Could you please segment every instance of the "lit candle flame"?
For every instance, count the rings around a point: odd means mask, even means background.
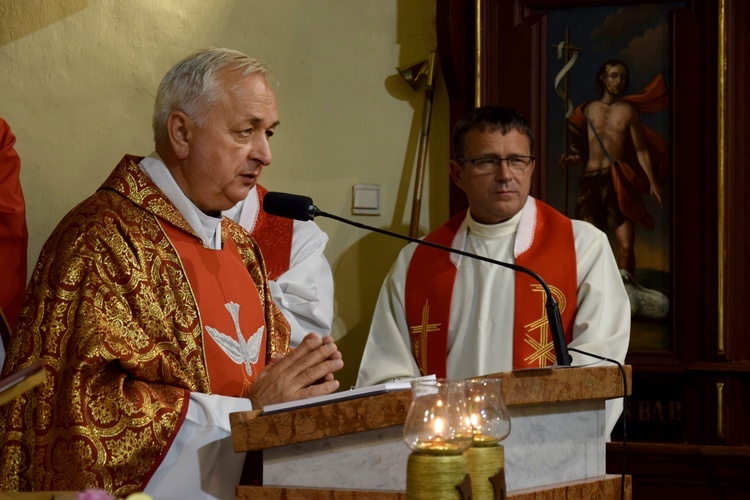
[[[436,418],[434,422],[433,427],[435,434],[436,438],[440,438],[443,432],[444,425],[443,420],[442,418]]]

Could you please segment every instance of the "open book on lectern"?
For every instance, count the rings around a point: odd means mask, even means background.
[[[421,377],[400,379],[380,384],[335,392],[327,395],[263,406],[263,414],[266,415],[324,404],[333,402],[337,402],[400,390],[411,389],[411,382],[414,380],[435,380],[435,374]]]

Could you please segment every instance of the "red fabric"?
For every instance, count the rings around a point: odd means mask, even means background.
[[[197,301],[201,319],[204,329],[202,333],[205,359],[212,393],[236,397],[247,397],[251,384],[265,365],[266,351],[265,316],[252,277],[248,274],[233,240],[227,239],[224,250],[206,249],[200,240],[168,224],[161,224],[178,253]],[[238,363],[230,358],[209,332],[210,327],[228,337],[228,341],[234,341],[242,344],[258,331],[261,338],[256,344],[258,348],[254,364]],[[238,325],[242,328],[237,328],[226,305],[230,303],[238,304]]]
[[[450,259],[449,252],[420,245],[411,260],[407,274],[405,288],[405,311],[410,333],[413,354],[422,375],[434,373],[438,377],[446,377],[446,365],[448,350],[448,332],[453,291],[457,269]],[[571,221],[544,203],[536,201],[537,211],[533,241],[529,249],[517,257],[516,263],[534,270],[549,284],[559,304],[567,342],[570,342],[577,301],[577,267]],[[555,361],[554,348],[549,332],[545,306],[545,295],[537,281],[523,273],[517,272],[515,287],[514,334],[514,369],[552,365]],[[463,211],[424,239],[445,246],[450,246],[465,216]],[[549,253],[554,247],[554,254]]]
[[[663,111],[669,107],[669,94],[663,77],[660,73],[639,93],[622,97],[622,101],[630,103],[642,114],[653,113]],[[669,170],[668,155],[666,143],[662,136],[652,129],[644,125],[643,130],[655,175],[659,182],[665,182],[668,177]],[[646,178],[646,187],[642,192],[648,193],[650,187]],[[637,159],[632,159],[629,156],[628,160],[637,163]]]
[[[640,113],[653,113],[662,111],[668,108],[669,104],[669,99],[668,90],[662,74],[659,74],[637,94],[624,96],[621,100],[631,103],[638,109]]]
[[[515,263],[534,271],[547,283],[558,305],[566,338],[566,343],[570,343],[577,304],[577,266],[572,225],[570,220],[546,204],[536,201],[537,215],[533,241],[529,249],[516,257]],[[546,295],[542,287],[533,277],[521,272],[516,272],[516,298],[514,316],[514,324],[513,365],[514,369],[549,366],[555,364],[556,360],[553,341],[550,334],[546,310]]]
[[[446,251],[419,244],[414,254],[407,272],[405,287],[405,310],[411,340],[412,352],[422,375],[434,374],[439,378],[446,378],[447,343],[452,295],[457,269],[450,259],[450,254]],[[463,210],[434,232],[425,237],[424,240],[450,247],[457,231],[467,214]]]
[[[28,234],[25,215],[25,204],[19,176],[21,164],[20,159],[14,148],[16,139],[8,124],[0,117],[0,259],[2,274],[0,281],[0,310],[6,319],[11,332],[14,328],[26,287],[27,269],[27,250]],[[3,335],[2,340],[7,347],[10,339]],[[0,329],[4,333],[4,329]]]
[[[251,234],[261,248],[269,280],[275,280],[290,268],[293,227],[294,220],[267,214],[263,209],[263,199],[268,191],[258,184],[259,209],[256,223]]]

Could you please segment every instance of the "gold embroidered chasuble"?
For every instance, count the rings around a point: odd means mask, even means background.
[[[78,490],[97,486],[120,496],[142,489],[160,462],[183,419],[190,391],[211,394],[203,347],[203,326],[193,293],[177,253],[159,224],[167,224],[198,238],[178,211],[136,164],[141,158],[126,155],[99,190],[68,213],[41,250],[2,374],[6,375],[43,358],[48,374],[46,383],[0,408],[0,491],[29,490]],[[232,238],[256,287],[266,320],[266,360],[278,352],[288,353],[289,325],[272,301],[260,252],[250,234],[227,218],[222,225],[222,241]]]

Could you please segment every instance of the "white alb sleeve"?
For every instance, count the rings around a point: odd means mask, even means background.
[[[252,410],[252,405],[249,399],[198,393],[190,393],[186,417],[179,429],[164,459],[148,483],[144,492],[159,500],[221,500],[235,497],[235,488],[239,483],[246,453],[235,453],[232,446],[229,413]]]
[[[291,328],[290,346],[295,348],[308,333],[313,332],[323,336],[330,335],[333,318],[333,278],[330,266],[323,253],[328,239],[327,235],[313,222],[294,221],[292,245],[289,269],[274,281],[268,281],[272,297],[290,324]]]

